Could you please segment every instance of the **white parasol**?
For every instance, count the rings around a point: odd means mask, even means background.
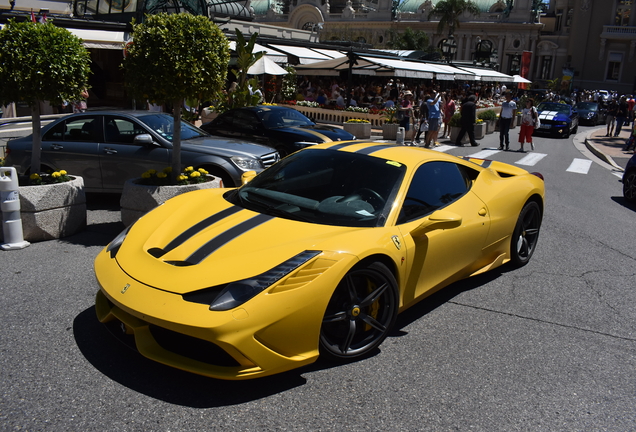
[[[513,75],[513,82],[516,83],[530,83],[533,82],[519,75]]]
[[[248,70],[247,75],[260,75],[264,74],[275,75],[284,75],[289,73],[266,56],[263,56],[253,64]]]

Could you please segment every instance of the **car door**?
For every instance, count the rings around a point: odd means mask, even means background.
[[[405,304],[436,289],[471,268],[482,257],[482,250],[488,234],[490,219],[486,205],[470,189],[477,172],[463,165],[445,161],[431,161],[420,166],[414,174],[398,218],[398,226],[403,236],[403,240],[407,250],[407,272],[408,276],[404,299]],[[431,230],[421,230],[422,224],[432,222],[436,217],[447,220]]]
[[[41,153],[41,163],[57,170],[66,170],[69,174],[83,177],[84,184],[87,189],[102,189],[102,179],[99,158],[99,142],[101,138],[101,117],[97,115],[86,115],[68,119],[57,124],[46,132],[42,138]]]
[[[129,118],[113,115],[104,115],[104,142],[99,144],[100,158],[100,164],[103,176],[103,189],[117,191],[122,189],[125,181],[131,178],[139,177],[146,171],[152,169],[159,171],[170,165],[170,153],[168,149],[159,145],[144,145],[135,143],[134,138],[138,135],[151,133],[139,122]]]

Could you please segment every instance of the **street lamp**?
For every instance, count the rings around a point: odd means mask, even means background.
[[[457,44],[455,40],[454,35],[451,33],[446,40],[442,43],[442,52],[446,61],[450,63],[457,51]]]

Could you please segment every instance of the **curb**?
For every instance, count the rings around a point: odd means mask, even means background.
[[[616,169],[622,172],[625,170],[620,166],[613,160],[611,156],[607,155],[600,150],[590,142],[590,138],[592,134],[597,131],[595,130],[588,132],[584,140],[584,143],[587,149],[591,151],[594,155],[605,162],[609,164]]]

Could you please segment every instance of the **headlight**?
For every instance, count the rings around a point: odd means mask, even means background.
[[[587,114],[587,117],[588,119],[593,117],[594,115],[595,114],[591,112]]]
[[[298,141],[296,142],[294,142],[294,146],[297,148],[301,149],[310,146],[318,144],[316,142]]]
[[[218,295],[211,304],[209,309],[213,311],[224,311],[229,310],[241,305],[269,287],[305,263],[321,253],[321,251],[304,251],[281,264],[264,273],[251,278],[229,283]]]
[[[260,170],[264,168],[264,167],[261,161],[252,157],[239,156],[231,157],[231,161],[240,169],[244,171],[256,170]]]
[[[557,124],[565,126],[569,124],[568,123],[564,121],[560,121],[562,122],[557,122]]]
[[[113,258],[115,257],[119,249],[126,237],[132,225],[123,231],[112,241],[108,244],[106,248],[106,252],[110,253],[110,257]]]

